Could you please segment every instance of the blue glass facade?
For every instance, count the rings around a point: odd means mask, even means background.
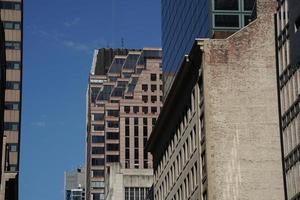
[[[162,0],[162,36],[163,58],[163,70],[165,74],[165,95],[168,91],[172,83],[176,73],[179,69],[181,63],[182,63],[185,54],[189,53],[195,39],[200,37],[202,38],[206,38],[210,36],[209,24],[209,0]]]
[[[184,58],[184,55],[189,53],[196,38],[208,38],[215,37],[215,32],[234,32],[246,25],[251,21],[251,15],[253,11],[255,0],[161,0],[162,10],[162,36],[163,58],[163,67],[165,88],[165,95],[168,93],[176,74],[179,69]]]

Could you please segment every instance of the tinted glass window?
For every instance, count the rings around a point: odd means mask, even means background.
[[[254,1],[256,0],[244,0],[244,10],[253,10],[254,5]]]
[[[239,16],[237,15],[215,15],[215,27],[239,27]]]
[[[237,10],[239,9],[239,5],[238,0],[214,0],[214,6],[215,10]]]

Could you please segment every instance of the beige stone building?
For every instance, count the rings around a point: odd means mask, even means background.
[[[87,189],[87,199],[98,200],[105,198],[105,174],[108,166],[113,163],[120,163],[123,169],[148,169],[152,168],[152,158],[149,152],[143,151],[162,106],[162,94],[161,49],[145,48],[141,50],[117,50],[103,49],[96,51],[89,82],[88,96],[87,129]],[[107,62],[102,61],[107,58]]]
[[[23,16],[22,12],[23,8],[23,4],[22,0],[0,0],[1,19],[3,23],[5,34],[6,64],[6,81],[4,113],[4,133],[0,133],[5,137],[3,144],[3,153],[2,172],[3,174],[1,184],[0,199],[6,199],[13,200],[18,199],[19,159],[20,151],[20,137],[21,105],[22,71],[22,50],[23,46],[22,39],[22,24]]]
[[[148,149],[153,154],[154,176],[154,200],[161,200],[255,200],[284,200],[284,194],[279,127],[275,54],[274,25],[274,14],[276,10],[276,3],[272,0],[257,0],[257,18],[245,27],[225,39],[197,39],[191,51],[182,64],[164,104],[163,108],[149,140]]]
[[[106,181],[106,200],[132,200],[130,199],[139,200],[145,200],[147,194],[153,183],[153,169],[134,169],[122,168],[121,163],[114,163],[109,166]]]

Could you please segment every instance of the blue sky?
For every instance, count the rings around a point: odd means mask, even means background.
[[[24,7],[24,57],[23,80],[23,101],[20,179],[20,200],[63,200],[63,177],[64,171],[72,169],[84,163],[85,139],[85,95],[88,77],[92,60],[93,49],[104,47],[121,47],[121,38],[124,38],[124,46],[129,48],[160,47],[160,0],[33,0],[26,0]]]

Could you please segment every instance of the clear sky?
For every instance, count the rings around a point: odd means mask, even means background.
[[[160,47],[160,0],[33,0],[24,0],[24,57],[23,80],[23,100],[20,177],[20,200],[63,200],[64,171],[73,169],[84,163],[85,141],[85,97],[87,82],[92,60],[93,49],[104,47],[121,47],[121,38],[124,38],[124,46],[129,48]]]

